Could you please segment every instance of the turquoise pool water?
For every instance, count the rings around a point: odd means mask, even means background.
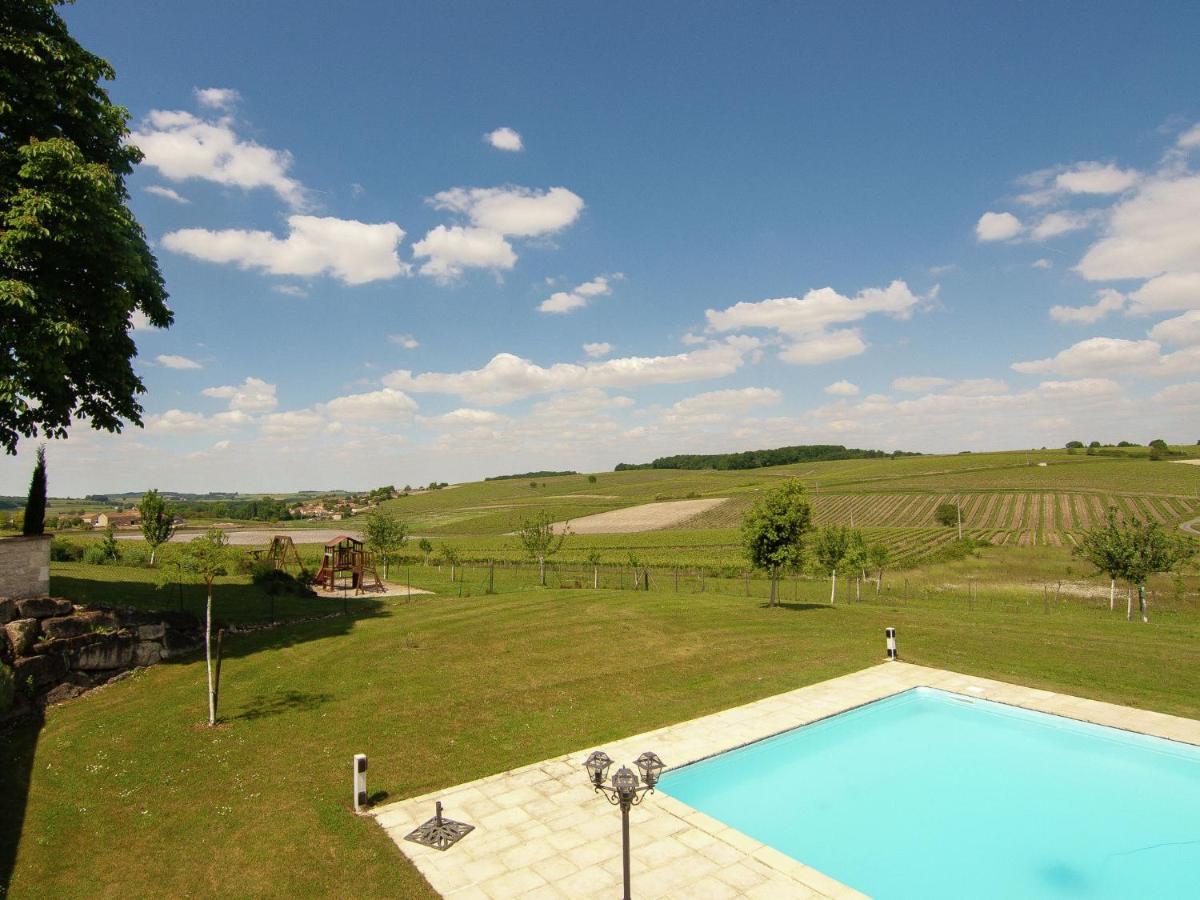
[[[846,884],[877,898],[1200,898],[1200,748],[921,687],[665,774],[658,789]]]

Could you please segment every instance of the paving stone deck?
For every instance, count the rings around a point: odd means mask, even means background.
[[[631,763],[643,750],[654,750],[672,769],[914,687],[928,686],[1068,717],[1200,745],[1200,722],[901,662],[891,662],[704,717],[552,759],[376,809],[371,813],[439,893],[453,900],[528,900],[610,898],[621,896],[620,814],[588,786],[582,765],[591,749],[605,749],[617,765]],[[864,895],[672,798],[656,792],[631,812],[633,893],[639,898],[850,898]],[[448,851],[439,851],[404,840],[405,835],[432,815],[434,800],[442,800],[446,817],[474,824],[476,829]]]

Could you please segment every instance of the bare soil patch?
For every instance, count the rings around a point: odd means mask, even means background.
[[[708,498],[690,500],[657,502],[601,513],[572,520],[568,523],[556,523],[554,527],[558,532],[568,525],[574,534],[630,533],[660,529],[674,525],[723,503],[726,498]]]

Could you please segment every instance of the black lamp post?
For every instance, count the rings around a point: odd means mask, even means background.
[[[593,751],[584,764],[595,791],[603,794],[612,805],[619,806],[622,814],[622,830],[624,887],[623,900],[631,900],[630,887],[630,863],[629,810],[642,801],[647,793],[653,792],[664,766],[660,758],[652,752],[642,753],[634,763],[642,775],[640,784],[638,775],[625,766],[621,766],[612,777],[609,784],[604,783],[613,761],[602,751]]]

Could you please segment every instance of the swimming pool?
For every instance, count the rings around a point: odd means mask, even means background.
[[[664,774],[659,790],[844,883],[876,898],[1062,898],[1197,897],[1200,885],[1200,748],[928,688],[917,688]]]

